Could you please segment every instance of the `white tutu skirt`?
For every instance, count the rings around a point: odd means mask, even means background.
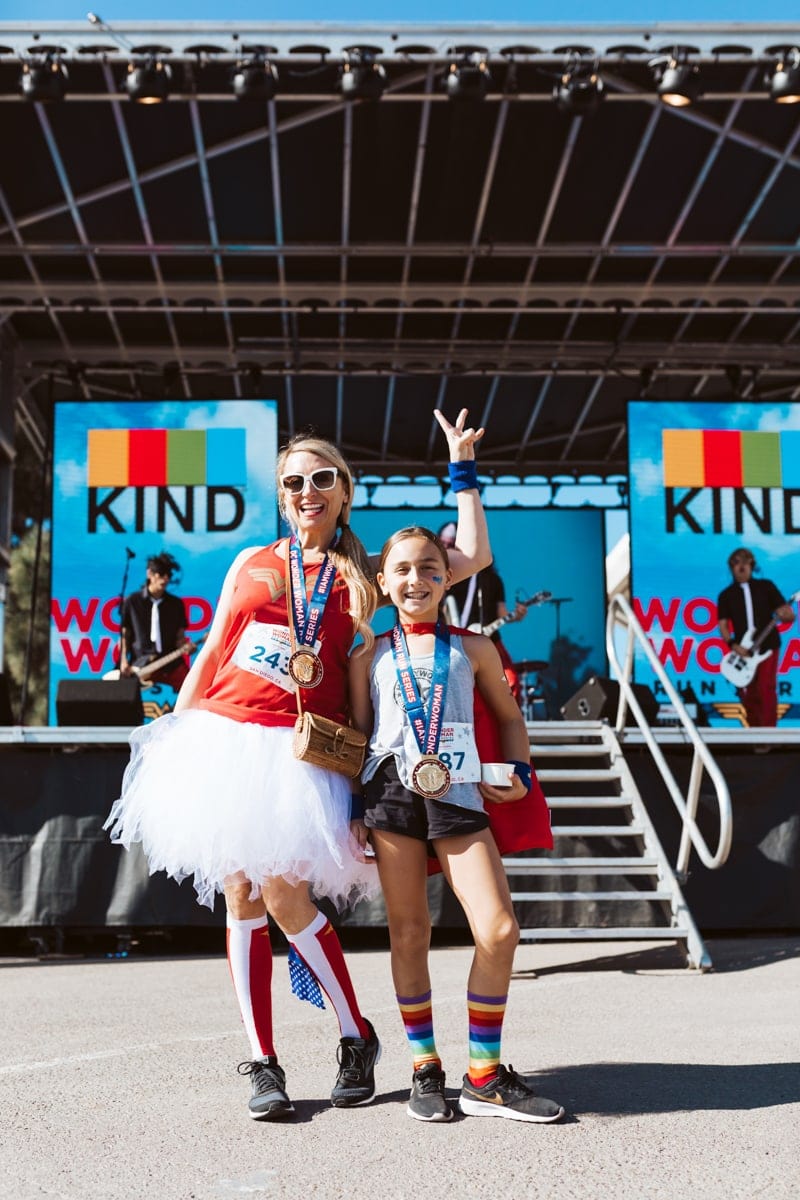
[[[280,875],[295,884],[307,880],[316,896],[329,898],[339,909],[375,894],[379,887],[376,866],[358,861],[357,847],[349,831],[350,779],[294,759],[292,751],[293,729],[238,722],[205,710],[191,709],[177,715],[171,713],[133,731],[130,738],[132,754],[122,781],[122,792],[106,823],[113,841],[127,847],[140,841],[152,872],[163,870],[179,882],[192,875],[199,902],[213,908],[215,894],[235,875],[252,884],[251,898],[257,898],[263,881]]]

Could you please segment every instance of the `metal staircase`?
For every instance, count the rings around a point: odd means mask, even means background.
[[[687,906],[680,887],[693,847],[704,865],[714,870],[726,861],[731,839],[730,799],[724,779],[625,599],[616,595],[610,605],[607,632],[608,655],[621,689],[615,728],[602,721],[528,722],[532,758],[551,811],[555,849],[545,857],[541,852],[503,858],[524,940],[669,940],[683,945],[689,965],[705,971],[712,963]],[[634,639],[638,640],[655,674],[661,681],[694,750],[686,798],[682,794],[630,686]],[[628,710],[635,720],[682,820],[682,835],[676,865],[670,865],[623,752],[624,731]],[[715,853],[708,848],[695,820],[702,776],[706,771],[716,791],[720,817],[719,843]],[[629,636],[624,667],[617,661],[615,641],[620,624]],[[548,904],[557,917],[547,926],[535,920],[535,906]]]
[[[685,944],[688,962],[703,969],[711,965],[704,944],[687,908],[676,875],[669,864],[615,734],[608,724],[601,722],[529,723],[532,756],[551,811],[555,851],[548,857],[505,857],[504,862],[524,940],[632,939],[664,939]],[[531,905],[544,903],[560,913],[559,923],[546,928],[526,918]]]

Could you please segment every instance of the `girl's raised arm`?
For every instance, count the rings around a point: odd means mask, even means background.
[[[433,414],[447,437],[450,454],[450,469],[451,485],[457,500],[457,527],[455,545],[448,553],[454,582],[467,578],[490,564],[492,560],[486,518],[477,484],[475,460],[475,446],[486,431],[465,426],[469,410],[461,409],[454,425],[437,409]]]

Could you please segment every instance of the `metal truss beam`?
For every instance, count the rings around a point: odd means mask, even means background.
[[[439,314],[456,309],[462,316],[520,310],[520,317],[533,307],[549,313],[584,305],[581,316],[600,311],[620,311],[632,305],[652,316],[667,313],[682,306],[708,305],[713,312],[724,306],[732,311],[759,311],[762,305],[791,306],[800,302],[800,281],[757,284],[649,284],[625,282],[584,285],[572,283],[511,284],[407,283],[403,288],[394,281],[381,284],[336,282],[273,283],[243,282],[126,282],[113,285],[105,284],[98,296],[93,282],[46,282],[46,307],[73,306],[76,311],[136,311],[137,307],[163,304],[187,308],[198,313],[226,309],[246,311],[252,306],[279,311],[284,307],[308,313],[336,314],[342,306],[351,311],[383,315],[396,309],[408,309],[408,316],[424,312]],[[5,285],[5,296],[0,295],[0,311],[17,310],[43,303],[41,287],[33,282],[16,282]]]
[[[236,242],[156,242],[146,245],[140,242],[45,242],[28,240],[23,244],[0,243],[0,258],[26,254],[58,258],[94,255],[99,258],[121,256],[149,256],[153,251],[175,257],[262,257],[287,260],[293,258],[338,258],[345,254],[351,258],[439,258],[443,256],[464,257],[472,252],[482,260],[528,258],[534,248],[531,243],[426,241],[415,245],[413,241],[419,198],[419,181],[415,172],[412,194],[414,220],[410,222],[410,234],[405,242],[331,243],[285,243],[280,236],[272,243]],[[742,237],[767,194],[761,194],[750,208],[746,224],[730,241],[668,244],[661,242],[616,243],[606,240],[607,233],[601,242],[536,242],[536,258],[587,258],[595,255],[608,259],[663,257],[682,259],[728,255],[732,258],[799,256],[799,242],[741,242]],[[773,170],[779,174],[797,144],[800,133],[799,127]],[[614,227],[630,187],[627,180],[609,225]],[[421,140],[419,148],[424,154],[425,141]],[[420,139],[427,137],[427,130],[421,130]],[[636,171],[641,162],[637,151]]]
[[[162,46],[173,61],[240,57],[243,44],[269,45],[276,60],[315,62],[329,58],[342,59],[353,45],[370,45],[388,62],[450,61],[456,46],[480,45],[491,56],[563,63],[567,46],[581,45],[588,56],[619,62],[621,57],[643,61],[674,46],[691,46],[698,61],[751,61],[753,57],[772,57],[776,45],[795,45],[800,39],[800,29],[796,22],[659,22],[628,24],[439,23],[371,22],[219,22],[131,21],[108,23],[95,19],[94,23],[58,21],[5,22],[0,25],[1,39],[15,57],[28,58],[38,42],[61,47],[65,57],[100,56],[130,58],[140,47]]]
[[[467,339],[457,343],[451,354],[441,342],[408,341],[400,344],[372,339],[349,339],[347,374],[365,374],[387,377],[393,374],[460,373],[468,372],[488,378],[495,374],[521,376],[575,373],[614,376],[658,365],[659,375],[684,374],[690,369],[720,373],[733,364],[766,373],[796,375],[800,370],[800,345],[786,346],[773,342],[751,342],[731,345],[698,341],[669,345],[664,342],[635,342],[619,346],[610,365],[608,342],[518,341],[501,358],[498,342]],[[250,369],[256,360],[263,374],[342,372],[340,341],[307,338],[297,345],[267,339],[254,351],[232,355],[224,345],[183,346],[180,357],[187,370]],[[17,349],[17,366],[28,370],[69,362],[103,373],[145,371],[175,362],[175,350],[162,342],[136,345],[134,358],[126,365],[109,356],[108,344],[82,343],[70,360],[59,343],[29,340]],[[638,373],[632,381],[639,385]]]

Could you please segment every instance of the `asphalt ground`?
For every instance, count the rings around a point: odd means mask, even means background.
[[[518,951],[504,1035],[503,1057],[569,1110],[563,1124],[547,1126],[457,1116],[449,1125],[426,1125],[406,1117],[410,1060],[395,1005],[386,950],[353,951],[348,956],[364,1012],[374,1021],[383,1042],[376,1100],[368,1107],[346,1111],[330,1107],[338,1029],[332,1012],[321,1012],[291,996],[285,960],[277,957],[274,984],[277,1046],[297,1113],[292,1124],[262,1124],[247,1117],[248,1081],[236,1073],[236,1064],[248,1055],[224,959],[217,956],[125,959],[0,959],[3,1034],[0,1043],[0,1196],[21,1200],[52,1196],[65,1200],[221,1200],[290,1197],[360,1200],[417,1200],[421,1197],[673,1200],[798,1200],[800,1186],[800,938],[711,939],[715,971],[702,975],[684,968],[674,948],[602,943],[522,945]],[[448,1075],[448,1093],[455,1097],[466,1062],[465,984],[471,951],[460,945],[431,952],[437,1041]]]

